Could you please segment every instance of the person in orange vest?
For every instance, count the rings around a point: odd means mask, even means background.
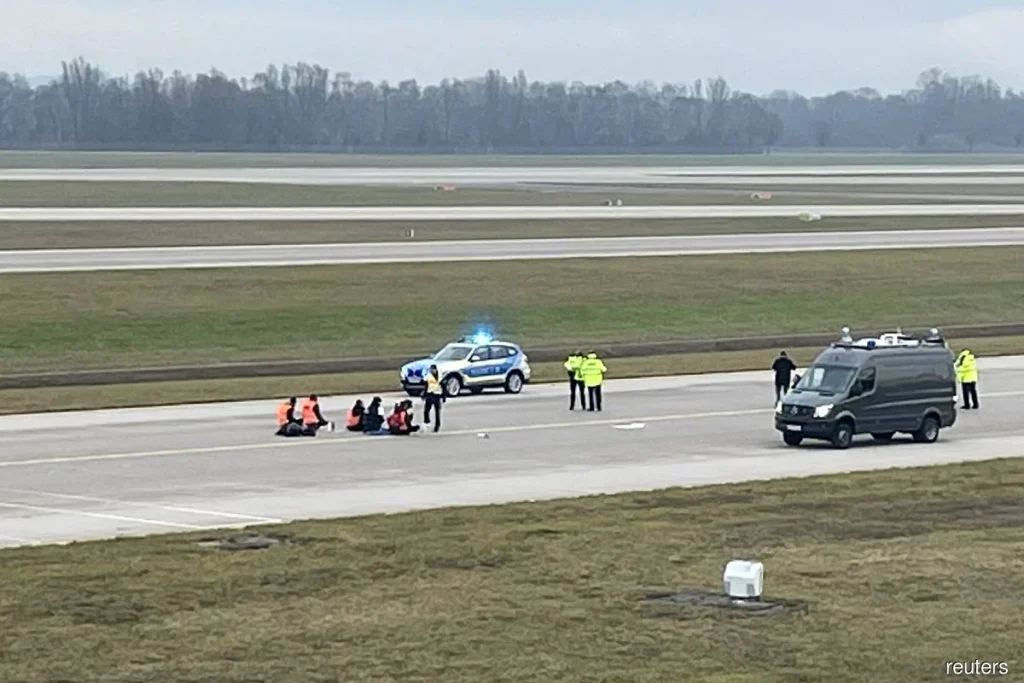
[[[365,408],[361,398],[355,402],[353,407],[347,412],[346,419],[346,430],[354,432],[359,432],[363,431],[363,421],[365,412]]]
[[[321,428],[326,427],[329,432],[333,432],[335,427],[333,421],[328,421],[323,417],[319,406],[318,397],[314,394],[304,401],[302,407],[302,419],[304,431],[310,435],[315,435]]]
[[[410,411],[412,405],[412,401],[404,401],[396,404],[392,413],[388,418],[388,426],[390,434],[395,435],[409,435],[419,431],[420,426],[412,424],[412,419]]]
[[[296,418],[294,413],[297,399],[292,397],[278,406],[276,415],[278,428],[276,435],[280,436],[291,437],[301,435],[302,427],[300,421]]]

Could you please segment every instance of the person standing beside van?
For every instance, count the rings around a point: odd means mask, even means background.
[[[954,364],[958,379],[961,384],[963,396],[963,403],[962,410],[979,409],[977,389],[978,374],[976,356],[968,349],[964,349],[958,355]]]
[[[775,374],[775,379],[774,383],[775,391],[775,399],[777,403],[789,390],[792,384],[792,377],[797,368],[796,364],[788,357],[786,351],[781,351],[779,355],[772,364],[772,369]]]

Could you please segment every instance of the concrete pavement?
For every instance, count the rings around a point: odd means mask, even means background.
[[[26,250],[0,251],[0,273],[57,272],[200,268],[298,266],[342,264],[487,261],[526,259],[596,258],[860,250],[942,248],[974,246],[1024,246],[1024,227],[964,229],[818,232],[718,235],[484,240],[236,246]]]
[[[979,359],[981,411],[967,413],[934,444],[864,442],[843,453],[814,445],[786,448],[772,428],[772,387],[768,372],[614,381],[608,382],[603,413],[568,412],[565,386],[531,386],[518,396],[490,395],[452,399],[444,407],[444,431],[405,438],[326,433],[314,439],[283,440],[272,436],[275,401],[9,417],[0,417],[0,544],[39,543],[256,524],[279,520],[392,512],[438,506],[478,504],[981,459],[1024,455],[1024,357]],[[340,417],[354,397],[323,397],[327,414]],[[642,429],[616,428],[642,422]]]
[[[875,165],[871,166],[807,166],[661,167],[627,166],[549,167],[537,166],[507,167],[378,167],[318,168],[296,167],[253,168],[133,168],[87,169],[0,169],[0,180],[126,182],[204,182],[271,183],[311,185],[428,185],[450,183],[461,185],[483,185],[555,182],[637,184],[757,184],[761,182],[776,184],[811,184],[815,183],[865,185],[878,184],[1024,184],[1024,165],[954,165],[944,166]]]
[[[108,221],[183,222],[292,221],[475,221],[498,220],[615,220],[638,219],[751,218],[797,218],[806,212],[826,217],[929,217],[952,216],[1007,216],[1024,214],[1024,203],[974,204],[778,205],[737,206],[730,205],[544,206],[490,206],[286,207],[118,207],[96,208],[0,208],[0,221],[35,222],[97,222]]]

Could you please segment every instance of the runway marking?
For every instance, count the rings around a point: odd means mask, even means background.
[[[139,524],[147,524],[194,530],[200,530],[218,528],[214,526],[204,526],[131,517],[71,509],[54,508],[24,504],[0,502],[0,507],[12,509],[18,509],[67,515],[77,515],[128,522]]]
[[[245,451],[350,445],[354,443],[367,444],[378,442],[378,438],[359,436],[338,438],[315,439],[298,437],[288,441],[269,442],[147,451],[31,459],[0,462],[0,468],[84,462],[150,458],[176,456],[209,455]],[[632,418],[618,418],[571,421],[526,425],[487,427],[448,431],[440,435],[444,437],[473,435],[483,432],[492,433],[504,433],[550,429],[562,429],[572,427],[614,425]],[[749,410],[719,411],[654,416],[639,418],[649,422],[656,422],[723,417],[731,417],[771,413],[773,409],[747,409]],[[387,442],[386,437],[379,438]]]
[[[260,516],[198,509],[187,507],[173,506],[156,503],[101,498],[71,494],[65,494],[34,490],[0,487],[0,491],[56,498],[60,499],[99,503],[111,505],[125,505],[147,507],[163,510],[208,516],[217,516],[266,523],[282,523],[281,519]]]
[[[0,462],[0,468],[21,467],[99,461],[110,461],[178,456],[211,455],[236,452],[333,446],[338,447],[355,444],[371,444],[377,442],[377,438],[368,438],[360,435],[337,438],[296,438],[292,440],[231,445],[103,454],[6,461]],[[650,423],[728,417],[752,416],[772,413],[774,408],[725,411],[716,411],[635,417],[628,417],[492,427],[480,427],[444,432],[437,436],[443,437],[475,435],[482,433],[495,434],[588,426],[607,426],[638,420]],[[1024,391],[1007,391],[983,394],[982,398],[989,399],[1024,396]],[[387,437],[379,437],[384,441],[388,441]]]

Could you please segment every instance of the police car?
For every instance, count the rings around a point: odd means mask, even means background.
[[[495,340],[486,335],[480,334],[448,344],[430,357],[404,364],[399,372],[402,388],[411,396],[422,395],[425,385],[425,377],[431,365],[437,365],[446,396],[454,397],[467,390],[477,395],[487,388],[502,388],[506,393],[518,394],[531,377],[531,371],[527,357],[520,346],[510,342]]]

